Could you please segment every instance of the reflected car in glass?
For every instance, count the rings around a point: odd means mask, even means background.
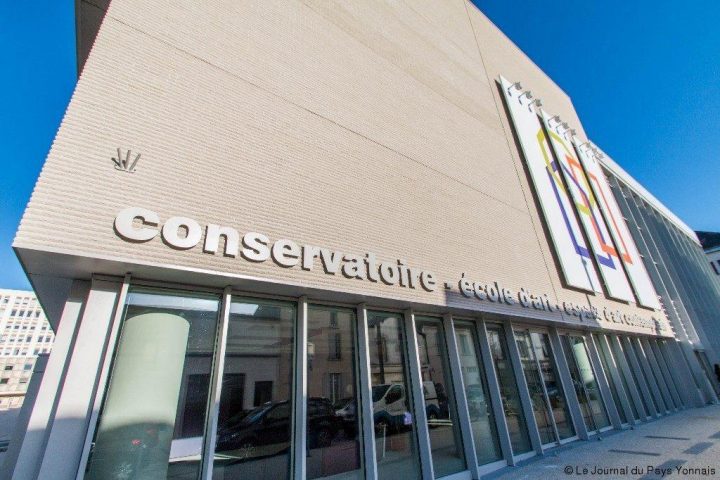
[[[221,451],[227,455],[229,451],[235,451],[234,457],[239,460],[271,456],[288,449],[292,429],[290,405],[288,401],[281,402],[269,402],[248,412],[229,419],[219,429],[216,451]],[[332,404],[327,398],[310,398],[308,402],[309,448],[313,448],[329,446],[342,426],[342,418],[336,414]]]

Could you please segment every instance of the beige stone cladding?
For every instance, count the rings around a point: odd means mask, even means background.
[[[468,278],[548,295],[552,303],[565,301],[615,309],[649,318],[653,312],[563,288],[494,80],[500,74],[522,83],[544,101],[546,108],[583,132],[569,98],[472,5],[461,0],[372,2],[290,1],[166,1],[114,0],[110,5],[20,227],[15,245],[21,251],[40,250],[215,272],[220,275],[257,277],[277,282],[426,304],[481,310],[489,304],[458,294],[457,282],[463,272]],[[201,245],[184,252],[167,247],[158,237],[144,244],[125,242],[113,232],[113,220],[120,210],[134,205],[156,211],[163,221],[176,215],[265,235],[360,255],[373,251],[383,262],[401,260],[434,273],[441,286],[434,293],[323,273],[319,261],[312,271],[203,253]],[[135,173],[116,171],[111,160],[118,148],[142,154]],[[82,1],[90,25],[99,22],[104,4]],[[453,282],[453,291],[442,288],[444,281]],[[561,319],[560,315],[543,313],[547,318]],[[83,37],[82,51],[92,39]]]

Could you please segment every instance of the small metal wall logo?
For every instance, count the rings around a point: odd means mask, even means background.
[[[128,149],[123,159],[121,148],[117,148],[117,158],[113,157],[112,160],[115,166],[114,168],[117,170],[122,171],[129,173],[134,173],[137,165],[141,156],[142,155],[138,153],[132,160],[132,151]]]

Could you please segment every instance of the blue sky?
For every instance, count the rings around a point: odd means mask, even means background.
[[[516,43],[570,95],[588,136],[694,229],[720,231],[720,154],[720,3],[715,0],[670,1],[666,0],[633,0],[514,2],[503,0],[474,0],[477,5]],[[38,0],[34,2],[0,2],[0,47],[5,67],[0,79],[0,139],[3,172],[0,176],[0,288],[30,288],[10,246],[18,223],[76,82],[73,0]]]

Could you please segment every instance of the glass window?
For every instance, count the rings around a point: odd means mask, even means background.
[[[526,421],[520,400],[518,388],[512,366],[508,354],[507,346],[505,341],[503,327],[499,325],[488,325],[487,330],[488,339],[498,380],[504,411],[514,455],[529,452],[532,448],[528,434]]]
[[[215,297],[187,295],[175,292],[137,290],[130,292],[115,354],[108,388],[86,472],[86,478],[101,480],[135,478],[197,479],[199,474],[210,377],[215,342],[219,300]]]
[[[532,332],[531,336],[547,393],[553,419],[555,423],[559,436],[561,440],[572,437],[575,433],[566,399],[560,379],[557,373],[548,334],[544,333]]]
[[[622,337],[618,337],[620,348],[624,355],[633,381],[638,393],[638,395],[642,403],[645,412],[648,419],[650,416],[650,411],[649,407],[642,390],[638,379],[635,373],[635,369],[631,360],[631,352],[627,350],[627,346],[623,340]],[[639,415],[637,418],[640,419]]]
[[[612,374],[611,368],[615,368],[615,363],[613,358],[608,359],[608,353],[603,344],[603,340],[596,334],[592,335],[596,346],[603,370],[604,370],[617,412],[620,417],[621,423],[627,423],[628,421],[627,416],[620,400],[618,389]],[[618,374],[623,375],[619,371]]]
[[[561,337],[565,355],[578,399],[588,431],[597,430],[609,426],[609,421],[590,360],[584,339],[578,336],[570,335]]]
[[[554,430],[547,399],[543,386],[543,379],[538,369],[538,365],[535,356],[532,340],[529,332],[525,331],[515,331],[516,341],[523,370],[531,399],[536,422],[540,436],[542,444],[548,444],[556,441]]]
[[[460,347],[460,362],[468,409],[478,465],[482,465],[502,459],[491,402],[488,393],[488,388],[484,369],[481,365],[478,354],[478,345],[474,325],[471,323],[455,322],[455,333],[458,345],[464,345],[465,347]]]
[[[457,418],[457,410],[443,326],[439,319],[424,317],[415,317],[416,331],[425,405],[425,412],[428,423],[434,475],[440,477],[466,470],[466,465],[459,425]]]
[[[290,473],[290,443],[292,428],[292,382],[294,341],[294,331],[296,320],[296,306],[292,303],[247,299],[238,299],[231,302],[226,346],[213,469],[213,479],[250,478],[257,480],[269,480],[288,478]],[[225,389],[229,385],[234,385],[231,390]]]
[[[403,316],[397,314],[378,312],[368,312],[368,335],[374,421],[374,432],[378,479],[420,478],[420,469],[414,420],[411,407],[408,367],[404,350],[406,345]]]
[[[356,316],[354,311],[320,306],[309,306],[307,324],[308,334],[307,385],[308,398],[307,409],[307,443],[306,474],[309,479],[323,478],[341,474],[343,479],[360,478],[360,426],[358,413],[358,398],[356,390],[355,334],[356,330]]]

